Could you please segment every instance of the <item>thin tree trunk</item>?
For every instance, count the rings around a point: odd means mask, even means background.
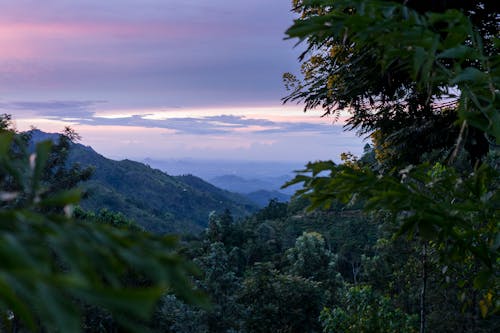
[[[354,284],[356,285],[358,284],[358,280],[357,278],[359,274],[361,267],[361,263],[356,263],[355,261],[351,261],[350,263],[351,265],[353,277]]]
[[[422,252],[422,283],[420,295],[420,333],[425,333],[426,323],[426,300],[425,302],[427,283],[427,262],[426,243],[423,243]]]

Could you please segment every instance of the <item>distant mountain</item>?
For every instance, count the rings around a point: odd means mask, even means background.
[[[31,140],[28,147],[29,147],[30,152],[34,150],[35,143],[41,142],[42,141],[52,141],[53,143],[57,143],[59,139],[60,134],[54,133],[48,133],[41,131],[37,129],[34,129],[30,131],[29,132],[31,136]]]
[[[83,184],[89,194],[81,203],[83,209],[94,210],[104,208],[121,213],[134,220],[148,230],[159,233],[184,233],[201,231],[207,224],[208,216],[211,211],[217,211],[221,212],[227,208],[236,216],[243,216],[257,210],[256,205],[243,196],[220,189],[194,176],[171,176],[159,170],[154,169],[141,163],[128,160],[116,161],[106,158],[94,151],[91,147],[87,147],[80,144],[74,144],[70,150],[69,163],[79,163],[82,167],[91,166],[95,169],[91,180]],[[49,134],[45,135],[37,131],[31,135],[35,141],[58,138]]]
[[[213,184],[218,187],[225,189],[232,192],[241,193],[245,193],[245,194],[261,190],[275,190],[280,187],[270,182],[262,180],[256,179],[246,179],[242,177],[234,175],[223,175],[209,180],[209,182]]]
[[[233,192],[242,194],[260,207],[267,205],[270,199],[277,199],[280,201],[288,201],[293,194],[300,188],[300,185],[293,186],[282,189],[283,185],[294,177],[294,170],[302,169],[304,164],[297,162],[258,161],[218,160],[186,159],[179,159],[157,160],[146,158],[143,163],[160,169],[170,174],[195,174],[217,187]]]
[[[226,175],[233,175],[245,178],[245,179],[272,180],[278,175],[283,175],[287,178],[293,177],[293,170],[304,169],[304,162],[264,161],[230,160],[212,160],[191,158],[158,160],[149,158],[145,158],[143,162],[148,165],[166,172],[172,175],[193,174],[205,180],[210,181],[214,178]],[[277,188],[282,185],[280,183]]]
[[[271,199],[276,199],[279,201],[284,202],[288,201],[298,188],[298,186],[293,186],[289,188],[281,189],[281,187],[293,177],[285,175],[277,177],[268,177],[261,179],[246,179],[246,178],[234,175],[224,175],[210,179],[210,182],[216,186],[229,191],[243,194],[253,202],[261,207],[266,206]]]
[[[274,199],[280,202],[286,202],[290,200],[291,196],[283,193],[282,192],[274,191],[261,190],[253,192],[244,195],[247,198],[262,208],[268,205],[270,200]]]
[[[50,140],[56,143],[59,139],[60,134],[54,133],[47,133],[37,129],[32,129],[34,130],[29,131],[31,138],[32,142],[36,143],[37,142],[43,141]]]

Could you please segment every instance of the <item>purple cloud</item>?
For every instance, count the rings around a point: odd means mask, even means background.
[[[92,109],[99,104],[105,103],[104,101],[44,101],[40,102],[34,101],[17,101],[0,103],[0,109],[7,113],[11,113],[17,111],[23,111],[30,112],[35,115],[50,118],[58,118],[62,119],[67,118],[92,118],[95,113]]]

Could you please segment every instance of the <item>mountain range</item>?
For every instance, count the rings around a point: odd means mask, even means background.
[[[261,179],[248,179],[240,176],[232,175],[222,175],[209,180],[209,182],[220,188],[233,192],[242,194],[260,207],[266,206],[271,199],[283,202],[289,201],[296,189],[294,188],[290,188],[280,189],[283,185],[293,177],[286,175],[275,177],[265,177]]]
[[[128,160],[117,161],[109,159],[97,153],[90,147],[76,143],[71,146],[68,164],[78,163],[83,167],[91,166],[95,169],[90,180],[82,184],[88,194],[81,203],[82,209],[94,211],[105,208],[112,211],[122,213],[129,218],[134,220],[147,230],[157,233],[186,233],[199,232],[206,227],[209,215],[212,211],[221,212],[227,209],[236,217],[247,215],[257,210],[257,206],[253,202],[241,195],[221,189],[193,175],[172,176],[139,162]],[[56,140],[58,135],[45,133],[34,129],[31,133],[33,142],[50,139]]]
[[[184,174],[189,173],[194,174],[208,182],[222,189],[241,194],[255,203],[260,207],[264,207],[268,204],[270,199],[275,199],[282,202],[289,201],[291,197],[299,187],[294,186],[283,189],[281,187],[288,181],[294,177],[293,170],[302,169],[303,165],[299,163],[276,161],[249,161],[227,160],[175,159],[158,160],[147,158],[144,163],[164,171],[170,174]]]

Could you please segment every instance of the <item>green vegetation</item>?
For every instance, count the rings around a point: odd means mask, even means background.
[[[47,141],[37,144],[32,155],[28,150],[29,137],[16,133],[10,127],[10,117],[2,115],[0,133],[0,254],[2,263],[0,269],[0,326],[2,331],[38,330],[68,332],[79,332],[96,318],[98,313],[107,313],[113,319],[108,319],[109,326],[135,331],[143,330],[160,297],[166,293],[173,293],[190,302],[201,302],[187,278],[196,272],[193,266],[182,259],[176,252],[177,240],[172,237],[160,237],[128,228],[118,228],[86,221],[78,221],[71,218],[73,205],[77,204],[81,195],[80,191],[72,188],[77,182],[88,177],[88,171],[77,167],[65,167],[67,149],[71,139],[71,130],[60,137],[57,144]],[[99,219],[107,214],[99,214]]]
[[[212,306],[209,310],[188,306],[174,297],[168,300],[169,314],[163,313],[164,332],[414,332],[419,332],[421,304],[422,266],[426,266],[426,327],[434,332],[494,332],[500,323],[498,316],[492,312],[483,317],[478,306],[481,295],[472,282],[473,270],[461,262],[442,263],[438,248],[429,246],[424,263],[419,239],[393,238],[394,227],[387,221],[387,214],[368,214],[340,203],[327,210],[307,210],[308,201],[296,199],[289,204],[273,202],[255,215],[240,221],[233,221],[228,213],[212,215],[207,232],[184,243],[183,253],[194,260],[204,273],[194,282],[209,296]],[[184,320],[190,315],[197,324],[193,327],[193,322]],[[462,279],[470,279],[464,284],[458,283]]]
[[[420,333],[433,326],[428,325],[430,259],[446,273],[451,266],[458,270],[453,278],[456,287],[464,289],[461,297],[465,300],[466,288],[472,288],[471,301],[466,306],[473,308],[484,317],[497,316],[500,309],[498,267],[499,262],[500,180],[498,165],[500,137],[500,92],[499,19],[498,7],[491,1],[476,1],[449,3],[445,1],[426,2],[406,1],[402,4],[388,1],[320,1],[295,0],[295,9],[301,16],[286,33],[307,43],[307,50],[301,57],[304,79],[300,81],[290,74],[284,75],[291,93],[284,101],[296,100],[305,102],[306,111],[321,105],[330,115],[338,116],[343,109],[349,113],[347,127],[371,135],[374,145],[372,154],[359,161],[345,154],[345,164],[337,165],[330,161],[311,163],[289,184],[304,183],[304,189],[299,193],[311,201],[311,207],[330,207],[339,203],[360,205],[369,213],[382,217],[382,226],[392,230],[392,237],[406,236],[420,251]],[[340,315],[337,319],[335,310],[328,314],[328,320],[343,320]],[[331,329],[338,330],[340,326],[333,324]]]
[[[242,196],[219,189],[192,175],[178,176],[170,176],[159,170],[153,169],[141,163],[128,160],[114,161],[101,156],[89,147],[78,144],[72,144],[69,150],[68,164],[94,169],[92,175],[83,186],[87,193],[81,202],[81,206],[84,210],[93,211],[104,209],[114,212],[120,212],[128,218],[135,221],[147,230],[156,233],[199,233],[206,225],[209,213],[213,211],[221,212],[228,208],[237,216],[243,216],[255,211],[257,207]]]

